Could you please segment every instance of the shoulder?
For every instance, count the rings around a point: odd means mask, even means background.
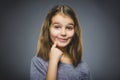
[[[42,58],[35,56],[31,59],[31,63],[30,74],[30,80],[42,80],[40,79],[44,80],[45,78],[45,76],[47,72],[47,65],[46,67],[47,62],[42,59]]]
[[[78,67],[82,69],[83,70],[89,71],[87,70],[89,70],[89,66],[88,65],[85,61],[81,61],[78,65]]]
[[[90,70],[88,65],[85,61],[81,61],[78,65],[77,68],[80,72],[81,74],[85,76],[86,74],[86,76],[90,76]]]
[[[44,62],[42,58],[35,55],[32,59],[31,61],[36,62]]]
[[[42,59],[42,58],[35,55],[32,59],[31,62],[31,64],[37,67],[37,66],[41,67],[39,66],[45,66],[47,62]]]

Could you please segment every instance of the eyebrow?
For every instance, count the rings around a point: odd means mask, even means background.
[[[61,24],[59,22],[56,22],[52,23],[52,25],[57,24]]]
[[[57,24],[61,24],[59,22],[56,22],[52,23],[52,25]],[[74,27],[74,23],[69,23],[66,25],[73,25]]]

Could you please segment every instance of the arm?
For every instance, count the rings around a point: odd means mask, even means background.
[[[49,62],[47,75],[46,80],[57,80],[57,69],[58,65],[57,67],[58,63],[52,60],[49,61]]]
[[[49,58],[50,56],[49,60],[48,69],[47,73],[46,80],[57,80],[57,75],[58,63],[63,53],[60,49],[56,48],[57,42],[55,42],[52,47],[50,53],[50,55]]]

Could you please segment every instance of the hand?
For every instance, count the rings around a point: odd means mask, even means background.
[[[51,49],[49,59],[50,57],[50,61],[51,60],[58,63],[63,53],[60,49],[56,47],[57,45],[57,38],[56,40],[52,46]]]

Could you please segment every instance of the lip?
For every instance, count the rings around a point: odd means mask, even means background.
[[[58,41],[62,42],[66,42],[68,40],[63,38],[58,38]]]

